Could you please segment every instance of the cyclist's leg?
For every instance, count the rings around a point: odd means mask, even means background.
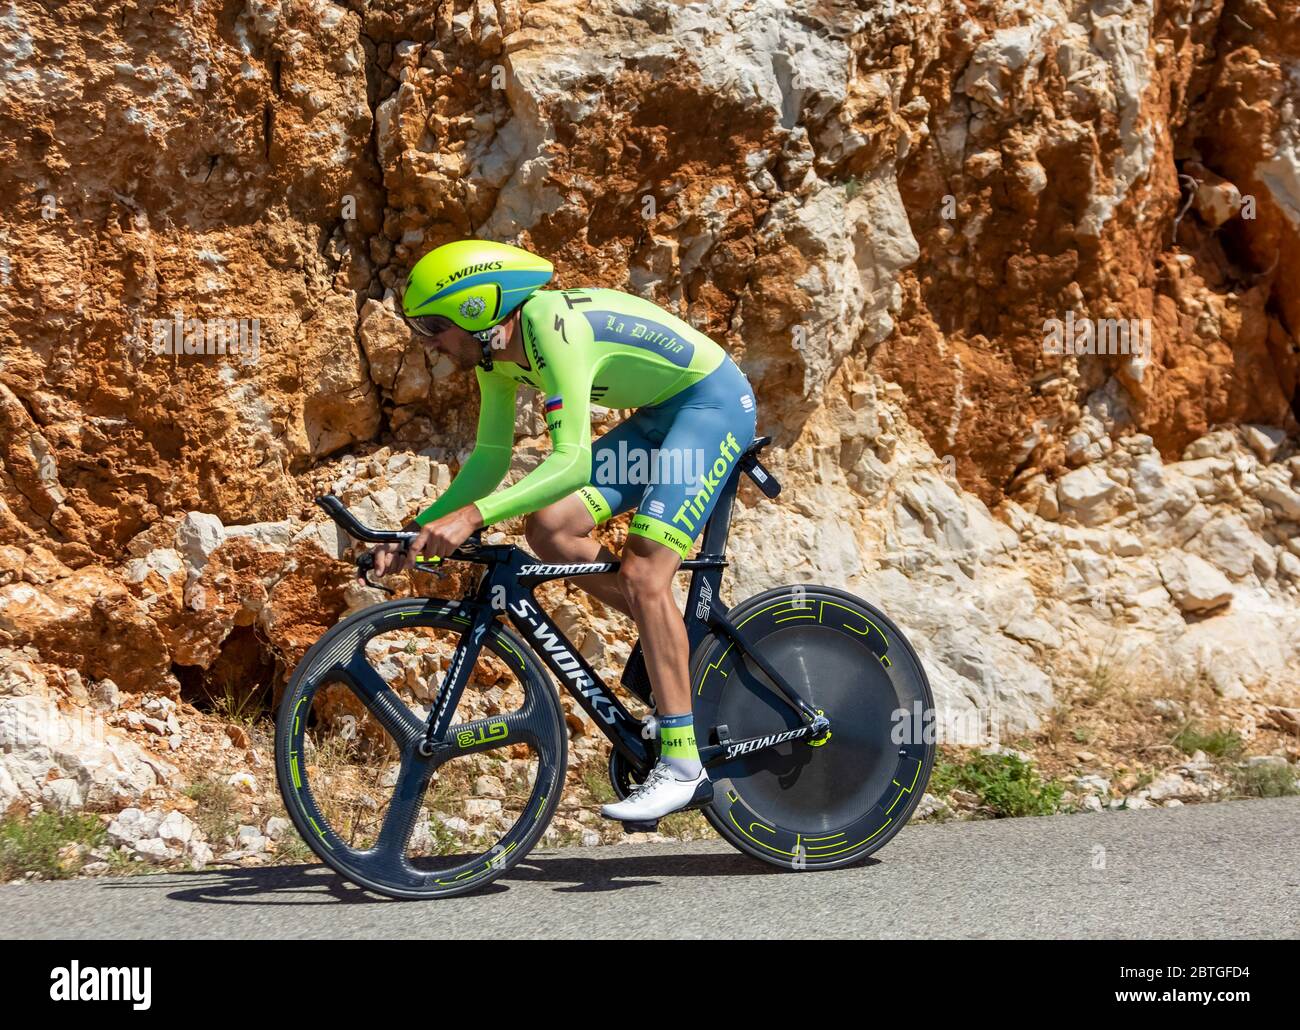
[[[621,587],[640,630],[646,664],[664,731],[661,752],[680,780],[698,777],[699,765],[694,739],[689,671],[689,644],[683,620],[672,593],[674,574],[706,523],[737,460],[752,441],[755,429],[755,406],[750,385],[734,363],[727,361],[709,376],[668,403],[676,409],[656,455],[656,478],[646,491],[631,524],[620,570]]]
[[[629,535],[623,550],[618,578],[620,587],[639,632],[658,712],[662,715],[682,715],[691,711],[690,685],[688,676],[689,646],[684,622],[672,592],[673,580],[682,559],[677,551],[645,536]]]
[[[619,557],[590,535],[596,523],[588,505],[580,495],[575,493],[538,511],[529,517],[526,524],[526,537],[532,550],[545,561],[569,563],[617,561]],[[595,576],[586,576],[573,580],[577,585],[602,602],[628,616],[633,617],[615,574]]]
[[[756,428],[756,408],[750,384],[738,367],[728,359],[711,374],[667,403],[675,408],[658,449],[655,480],[640,499],[638,510],[629,527],[629,536],[642,536],[663,544],[685,559],[712,512],[722,488],[739,457],[753,441]]]
[[[646,479],[639,471],[647,466],[653,439],[661,439],[663,435],[655,409],[642,409],[593,442],[592,482],[576,493],[538,511],[528,518],[525,531],[530,547],[544,560],[552,562],[580,562],[615,561],[619,558],[590,536],[596,525],[636,506],[646,489]],[[574,581],[586,592],[626,615],[632,615],[616,575],[586,576]]]

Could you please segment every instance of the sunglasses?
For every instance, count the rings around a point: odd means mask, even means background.
[[[435,337],[455,326],[454,322],[443,316],[434,315],[416,316],[408,316],[403,313],[403,318],[411,329],[418,334],[427,337]]]

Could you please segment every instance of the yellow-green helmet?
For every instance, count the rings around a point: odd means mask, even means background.
[[[524,302],[531,294],[550,280],[553,274],[552,263],[517,247],[489,241],[471,239],[447,243],[424,255],[411,270],[402,299],[404,315],[417,331],[430,335],[443,331],[452,323],[471,333],[481,333],[494,327]]]

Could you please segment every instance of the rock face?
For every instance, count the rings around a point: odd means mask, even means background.
[[[436,244],[474,234],[521,243],[555,260],[558,285],[609,285],[656,300],[724,343],[755,383],[772,466],[786,486],[778,505],[743,490],[732,537],[732,599],[795,577],[861,591],[898,621],[923,653],[949,740],[973,742],[1038,728],[1060,686],[1106,654],[1169,679],[1205,676],[1228,697],[1288,689],[1300,684],[1300,398],[1300,165],[1297,0],[894,5],[827,0],[592,0],[341,3],[254,0],[221,6],[17,5],[0,53],[0,289],[0,650],[8,675],[43,687],[4,694],[36,726],[94,707],[96,690],[173,700],[194,684],[232,677],[279,683],[323,629],[376,596],[349,584],[342,542],[307,502],[331,489],[369,521],[396,526],[444,489],[473,437],[473,378],[430,362],[396,317],[396,295],[413,261]],[[138,797],[153,776],[106,725],[104,750],[69,756],[38,730],[0,760],[0,800],[84,805],[95,791]],[[570,623],[594,625],[580,646],[615,670],[631,641],[571,593]],[[532,402],[520,404],[515,477],[546,451]],[[172,755],[183,763],[185,741],[155,712]]]

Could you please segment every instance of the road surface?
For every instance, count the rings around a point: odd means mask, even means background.
[[[393,902],[355,890],[322,866],[234,869],[0,886],[0,935],[6,938],[457,938],[720,937],[1239,938],[1300,936],[1300,797],[1149,810],[908,827],[864,865],[834,872],[794,873],[767,868],[718,842],[538,850],[480,895],[434,902]]]

